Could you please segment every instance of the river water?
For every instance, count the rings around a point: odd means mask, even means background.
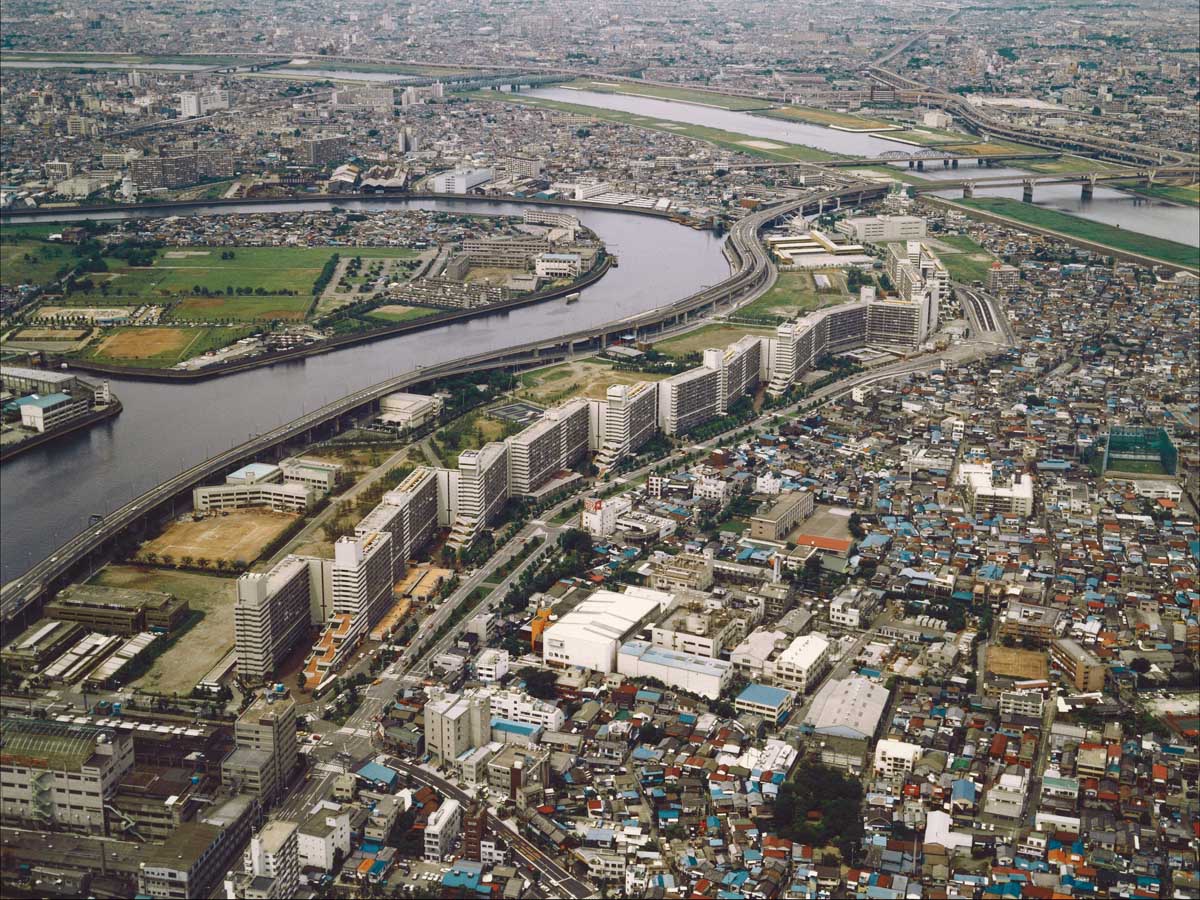
[[[0,467],[0,519],[3,523],[3,552],[0,556],[0,579],[10,581],[86,527],[90,514],[106,514],[186,468],[270,428],[292,420],[338,398],[415,367],[574,331],[655,309],[729,276],[720,238],[663,219],[615,211],[579,210],[575,212],[619,258],[619,266],[582,292],[580,302],[569,304],[557,300],[198,383],[161,383],[109,378],[125,409],[117,418],[20,456]],[[290,211],[336,205],[348,209],[416,208],[492,214],[522,214],[523,205],[460,201],[351,200],[335,196],[326,204],[201,208],[184,214]],[[93,219],[133,217],[128,211],[89,214]]]
[[[527,91],[528,96],[622,111],[669,121],[700,125],[765,139],[815,147],[829,152],[868,157],[891,151],[920,149],[883,137],[845,132],[814,125],[784,121],[737,111],[644,97],[560,88],[545,88]],[[1200,246],[1200,208],[1144,198],[1110,188],[1097,187],[1091,200],[1082,200],[1079,184],[1035,185],[1034,204],[1133,231]],[[982,168],[961,161],[959,169],[943,168],[940,162],[928,162],[924,171],[913,174],[932,180],[953,180],[1004,176],[1023,177],[1032,173],[1011,167]],[[1010,197],[1020,201],[1023,189],[1019,186],[976,189],[976,196]],[[960,190],[946,191],[946,197],[962,196]],[[896,167],[907,170],[907,162]]]

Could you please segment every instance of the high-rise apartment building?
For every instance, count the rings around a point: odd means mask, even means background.
[[[392,589],[394,585],[394,572],[392,534],[388,532],[369,532],[361,536],[339,538],[334,547],[334,560],[331,573],[333,608],[334,614],[346,614],[352,618],[354,632],[365,632],[386,612],[392,601]]]
[[[243,778],[249,774],[255,783],[246,784],[252,793],[257,793],[264,806],[281,796],[298,760],[295,702],[288,694],[264,690],[238,718],[234,727],[235,749],[223,764],[223,781],[229,782],[231,774]]]
[[[235,637],[239,676],[251,683],[266,681],[295,645],[305,636],[309,623],[310,596],[309,565],[301,559],[289,556],[266,573],[246,573],[238,578],[235,608]]]
[[[586,399],[576,399],[546,411],[539,420],[507,440],[509,465],[509,493],[514,496],[533,493],[550,479],[555,473],[576,463],[587,452],[589,431],[589,405]]]
[[[474,692],[466,695],[450,693],[431,696],[424,708],[426,749],[444,764],[450,764],[465,752],[484,745],[491,739],[491,713],[490,698],[487,692]]]
[[[509,451],[507,443],[491,442],[479,449],[463,451],[459,457],[458,466],[456,515],[449,539],[450,546],[459,547],[470,544],[481,530],[498,516],[509,496]]]
[[[676,436],[685,434],[693,428],[721,414],[722,404],[722,373],[720,369],[702,365],[659,382],[658,389],[658,425],[666,435]]]
[[[591,448],[598,451],[596,462],[600,468],[607,468],[626,455],[636,453],[657,431],[658,387],[657,383],[644,381],[629,385],[612,385],[608,387],[605,400],[589,400],[591,420],[589,434]]]

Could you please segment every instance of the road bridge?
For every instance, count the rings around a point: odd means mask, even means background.
[[[190,505],[190,492],[195,486],[219,479],[248,462],[273,454],[282,456],[288,446],[308,444],[321,435],[341,431],[375,406],[382,396],[433,380],[491,369],[522,369],[598,351],[621,339],[646,339],[737,303],[771,282],[776,270],[758,237],[760,231],[798,213],[817,213],[830,203],[857,203],[886,194],[888,185],[859,182],[769,207],[746,216],[732,228],[724,250],[734,273],[726,280],[661,308],[563,336],[519,345],[412,370],[328,404],[286,424],[273,428],[178,474],[93,523],[25,573],[0,587],[0,629],[20,628],[24,619],[39,609],[42,602],[66,585],[79,570],[102,563],[127,533],[139,534],[149,525],[173,516]]]
[[[1023,188],[1023,201],[1033,202],[1035,185],[1080,183],[1083,199],[1092,198],[1096,184],[1135,181],[1144,186],[1151,186],[1159,179],[1184,177],[1195,179],[1200,173],[1200,167],[1181,165],[1150,168],[1119,170],[1106,169],[1088,172],[1035,175],[1001,176],[938,181],[908,187],[912,193],[926,193],[961,188],[964,198],[972,198],[977,188],[1019,186]]]

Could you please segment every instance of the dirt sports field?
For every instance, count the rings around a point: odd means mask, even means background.
[[[295,514],[256,509],[230,511],[226,516],[217,515],[197,521],[189,519],[175,522],[161,535],[143,546],[141,554],[144,558],[151,551],[161,558],[169,554],[178,563],[187,555],[197,562],[202,559],[208,560],[210,565],[219,560],[240,561],[247,564],[258,558],[264,548],[298,518]]]
[[[126,331],[119,331],[105,338],[97,347],[96,354],[112,358],[135,359],[142,359],[168,354],[175,354],[184,349],[190,341],[201,335],[203,331],[168,328],[140,328]]]

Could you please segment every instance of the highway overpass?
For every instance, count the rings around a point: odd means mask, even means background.
[[[66,585],[81,568],[97,565],[111,554],[118,539],[190,507],[190,492],[194,487],[220,478],[248,462],[279,451],[290,444],[309,443],[325,430],[338,431],[386,395],[427,381],[490,369],[531,367],[602,349],[612,342],[629,337],[645,339],[737,303],[773,282],[776,270],[758,238],[759,230],[799,213],[819,212],[829,202],[857,203],[887,194],[888,185],[858,182],[757,211],[740,220],[730,232],[725,251],[734,273],[726,280],[661,308],[583,331],[412,370],[352,394],[252,438],[174,476],[91,525],[0,590],[0,644],[9,640],[8,630],[21,628],[24,620],[40,610],[41,603]]]

